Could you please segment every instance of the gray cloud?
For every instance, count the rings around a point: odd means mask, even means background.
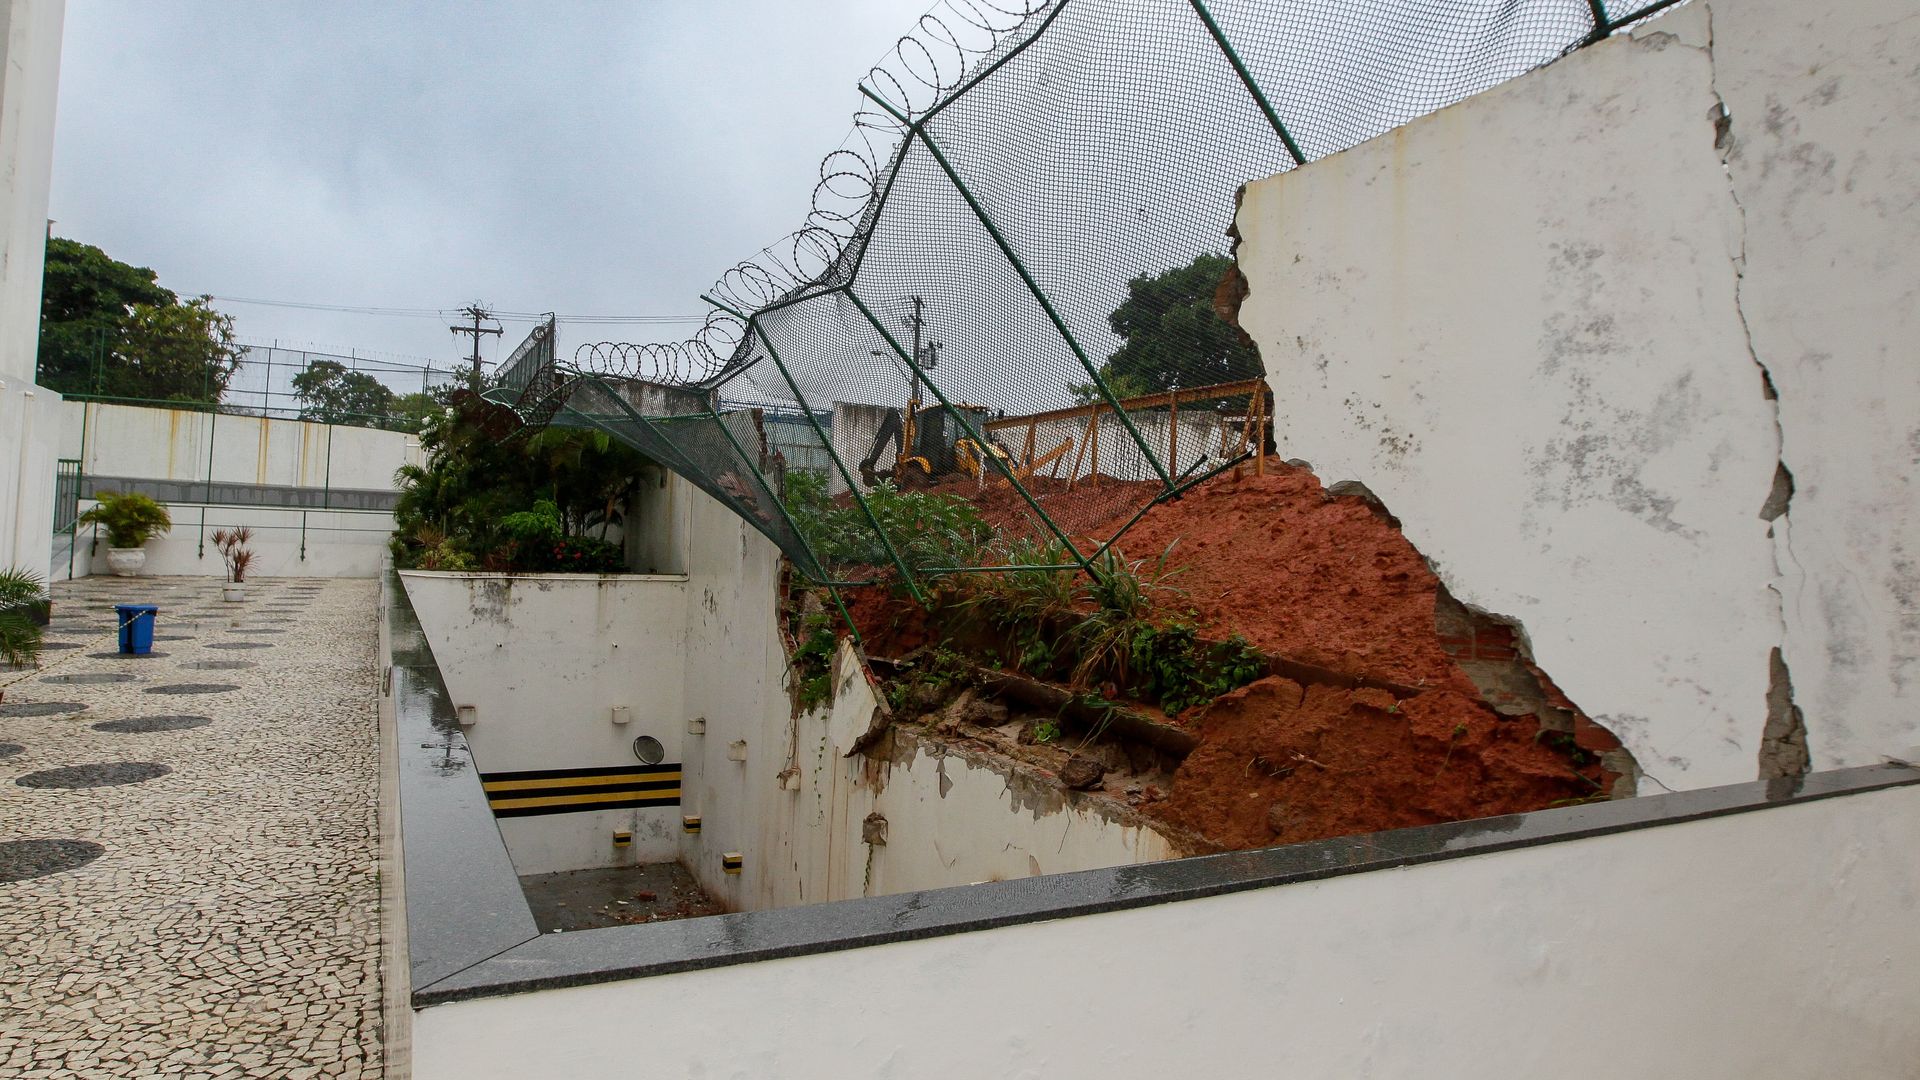
[[[755,0],[721,3],[333,3],[323,7],[222,0],[159,4],[120,0],[73,0],[67,14],[51,214],[56,233],[100,245],[117,258],[156,268],[164,285],[188,293],[416,308],[454,307],[479,297],[504,310],[639,314],[701,314],[697,294],[724,269],[795,228],[806,213],[819,159],[843,137],[858,99],[853,85],[924,8],[927,0],[837,0],[832,6]],[[385,318],[229,304],[244,335],[453,360],[464,348],[439,319]],[[595,338],[671,338],[673,329],[567,327],[564,347]],[[504,346],[509,349],[526,325],[509,322]]]

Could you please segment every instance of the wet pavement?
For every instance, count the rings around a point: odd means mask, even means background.
[[[520,882],[541,933],[580,930],[723,913],[726,909],[709,898],[687,869],[674,862],[521,876]]]
[[[55,585],[53,622],[38,673],[0,669],[0,743],[19,748],[0,763],[0,1077],[377,1077],[381,1075],[377,848],[376,581],[283,579],[249,582],[247,602],[224,603],[217,578],[93,578]],[[116,654],[114,602],[158,604],[157,652],[144,658]],[[221,648],[251,645],[243,664]]]

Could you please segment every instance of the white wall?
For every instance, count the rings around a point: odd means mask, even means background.
[[[86,477],[104,487],[122,478],[295,488],[317,502],[323,497],[339,510],[299,511],[247,505],[197,505],[209,496],[188,487],[189,502],[168,502],[175,526],[169,534],[148,542],[145,575],[220,575],[225,570],[208,538],[217,529],[245,525],[254,530],[255,576],[371,577],[381,572],[394,523],[391,513],[353,510],[356,493],[394,491],[393,474],[401,465],[421,460],[417,438],[400,432],[174,409],[64,401],[57,412],[59,456],[81,460]],[[74,562],[76,575],[107,573],[104,541],[94,546],[90,530],[83,529]],[[58,559],[54,570],[65,577],[66,560]]]
[[[0,0],[0,567],[20,567],[45,575],[49,571],[59,395],[34,385],[64,3],[60,0]]]
[[[1238,218],[1240,263],[1251,284],[1240,322],[1258,340],[1273,389],[1279,453],[1308,460],[1326,483],[1357,478],[1379,495],[1459,600],[1521,621],[1539,662],[1578,704],[1622,738],[1656,786],[1690,787],[1750,779],[1758,768],[1774,647],[1785,649],[1818,769],[1862,762],[1913,740],[1920,615],[1909,551],[1920,508],[1909,474],[1920,459],[1919,220],[1903,209],[1920,183],[1920,88],[1905,66],[1920,40],[1907,5],[1887,0],[1814,8],[1781,0],[1697,3],[1346,152],[1247,187]],[[1798,484],[1787,516],[1762,520],[1781,460]],[[1723,99],[1732,111],[1730,147],[1714,123]]]
[[[465,732],[481,773],[633,766],[632,740],[644,734],[660,739],[670,763],[682,758],[685,580],[677,577],[559,574],[526,576],[405,571],[399,572],[454,704],[477,706],[477,722]],[[499,824],[518,873],[526,874],[673,860],[677,854],[681,811],[674,807],[648,807],[500,819]],[[616,850],[610,840],[615,828],[633,832],[631,847]],[[611,722],[612,706],[627,705],[630,719],[624,726]]]
[[[1712,5],[1715,87],[1734,119],[1728,166],[1743,225],[1742,307],[1756,353],[1777,388],[1783,459],[1796,480],[1790,531],[1778,549],[1785,649],[1817,766],[1864,762],[1914,736],[1920,693],[1920,485],[1920,219],[1913,202],[1920,185],[1920,78],[1912,67],[1920,29],[1910,0],[1864,0],[1810,7],[1777,0],[1743,0]]]
[[[878,1077],[1472,1077],[1909,1078],[1920,1055],[1920,909],[1920,787],[1910,786],[1693,822],[1119,912],[751,964],[436,1006],[414,1014],[413,1075],[420,1080],[539,1076]]]
[[[62,406],[60,456],[81,459],[87,476],[185,480],[334,489],[392,491],[394,472],[403,464],[421,462],[417,437],[402,432],[176,409],[68,401]]]
[[[843,639],[833,671],[834,699],[826,706],[793,716],[784,695],[758,707],[759,729],[746,732],[747,761],[731,761],[727,748],[743,734],[713,717],[748,717],[745,701],[709,711],[707,736],[688,740],[699,752],[699,780],[688,784],[691,812],[703,816],[703,832],[683,840],[684,860],[708,889],[738,910],[757,910],[1167,859],[1175,855],[1173,845],[1143,819],[1092,798],[1064,793],[1055,778],[993,756],[901,731],[873,757],[849,753],[873,725],[880,702],[855,649]],[[866,844],[864,824],[872,813],[885,819],[884,844]],[[725,875],[718,856],[730,850],[745,856],[741,874]],[[690,676],[689,695],[721,687],[702,687]]]
[[[33,571],[45,580],[51,578],[52,529],[55,497],[56,442],[61,398],[57,393],[36,385],[27,377],[8,375],[0,378],[0,568],[16,567]]]
[[[1163,859],[1173,851],[1162,835],[1100,802],[1061,795],[1051,780],[980,755],[951,751],[928,740],[902,737],[883,761],[846,756],[881,706],[852,647],[837,654],[833,702],[795,716],[778,618],[779,552],[731,511],[676,477],[668,485],[682,518],[667,534],[687,536],[687,576],[499,575],[402,571],[402,579],[455,702],[478,705],[479,718],[467,735],[483,773],[631,765],[630,740],[639,733],[657,736],[683,769],[681,807],[500,819],[502,833],[521,874],[678,859],[714,897],[740,911]],[[889,819],[888,842],[869,851],[861,826],[874,811]],[[619,702],[633,707],[628,728],[611,725],[607,709]],[[608,834],[617,827],[635,832],[631,849],[612,850]],[[704,819],[697,835],[680,831],[682,814]],[[725,873],[722,854],[741,853],[741,873]],[[687,731],[695,718],[705,722],[703,735]]]
[[[391,513],[307,511],[304,524],[299,510],[168,503],[174,526],[166,535],[148,541],[141,576],[225,576],[225,566],[211,539],[214,532],[246,525],[254,532],[248,546],[255,556],[248,573],[249,578],[288,577],[374,577],[380,573],[388,556],[388,542],[394,525]],[[106,532],[89,525],[80,527],[72,561],[75,577],[109,573]],[[58,555],[53,571],[58,579],[67,577],[67,557]],[[85,498],[78,503],[82,513],[97,504]]]

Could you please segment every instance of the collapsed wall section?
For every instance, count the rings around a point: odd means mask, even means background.
[[[701,818],[700,832],[683,835],[679,856],[710,894],[737,910],[757,910],[1162,859],[1174,854],[1172,843],[1140,821],[1116,819],[1008,763],[950,748],[935,739],[892,733],[875,753],[862,753],[885,708],[857,652],[844,640],[831,667],[832,700],[813,708],[798,708],[789,691],[788,651],[780,626],[781,562],[778,549],[721,504],[687,489],[691,537],[687,588],[685,709],[703,733],[686,737],[682,810]],[[727,874],[718,856],[729,850],[743,855],[739,873]]]
[[[1905,542],[1920,514],[1905,474],[1920,453],[1920,381],[1897,349],[1913,339],[1914,227],[1889,210],[1916,188],[1912,132],[1914,79],[1890,61],[1915,31],[1895,25],[1890,3],[1819,12],[1778,2],[1712,8],[1702,1],[1351,150],[1247,187],[1238,218],[1239,262],[1249,288],[1239,322],[1258,341],[1275,397],[1275,438],[1283,455],[1306,459],[1325,481],[1360,480],[1386,504],[1461,604],[1523,626],[1533,659],[1635,755],[1653,792],[1805,770],[1863,762],[1913,737],[1899,713],[1919,631]]]

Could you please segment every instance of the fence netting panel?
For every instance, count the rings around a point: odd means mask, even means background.
[[[590,425],[617,434],[735,509],[817,581],[892,575],[911,585],[942,573],[1045,562],[1091,566],[1151,504],[1252,458],[1260,468],[1269,440],[1267,387],[1256,350],[1228,319],[1244,293],[1230,254],[1235,192],[1243,184],[1339,151],[1552,60],[1668,4],[1661,0],[1126,0],[943,0],[865,79],[851,134],[825,161],[804,228],[727,272],[705,295],[715,310],[702,332],[684,343],[597,343],[556,364],[549,355],[507,365],[522,414],[532,421]],[[703,395],[701,407],[669,401],[673,387]],[[965,542],[928,540],[950,525]]]

